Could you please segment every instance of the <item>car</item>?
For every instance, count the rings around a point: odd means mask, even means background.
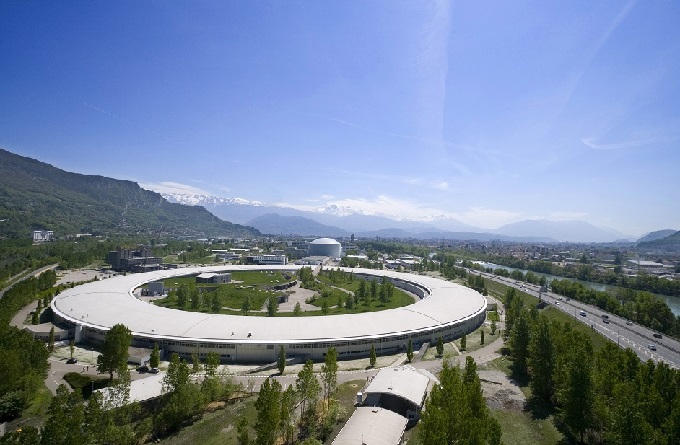
[[[603,322],[606,324],[609,324],[610,322],[608,318],[603,318]]]
[[[580,311],[580,315],[584,317],[586,317],[586,315],[587,315],[585,311]]]
[[[648,348],[652,351],[656,351],[656,346],[652,344],[649,344]]]
[[[555,304],[558,305],[561,303],[558,301],[556,301]]]
[[[138,373],[146,373],[150,371],[149,367],[145,365],[138,367],[137,370]]]
[[[157,368],[150,368],[148,373],[157,374],[161,371]]]
[[[662,334],[658,333],[653,333],[653,337],[656,338],[660,339],[661,337],[662,339]]]
[[[77,358],[73,357],[70,358],[66,360],[66,364],[74,364],[78,363],[78,362]]]
[[[626,325],[630,325],[629,326],[633,324],[632,321],[628,320],[627,322],[626,320]]]

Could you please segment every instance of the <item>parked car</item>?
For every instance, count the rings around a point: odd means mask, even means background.
[[[138,367],[137,370],[138,373],[146,373],[150,371],[149,367],[145,365]]]
[[[662,338],[662,334],[658,333],[653,333],[653,337],[661,339],[659,338]]]
[[[78,362],[77,358],[73,357],[67,359],[66,364],[74,364],[78,363]]]
[[[580,315],[584,317],[587,315],[585,311],[580,311]]]
[[[160,370],[157,368],[151,368],[150,367],[149,372],[153,374],[158,374]]]
[[[633,324],[632,321],[628,320],[627,322],[626,320],[626,325],[632,325]]]
[[[655,351],[656,351],[656,346],[652,344],[651,344],[648,346],[650,350]]]

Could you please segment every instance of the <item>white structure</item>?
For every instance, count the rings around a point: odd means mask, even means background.
[[[53,231],[43,230],[39,230],[41,231],[33,231],[33,242],[35,243],[48,242],[53,240]]]
[[[267,265],[285,265],[288,263],[286,255],[260,254],[262,255],[251,255],[246,257],[246,261],[248,264]]]
[[[407,425],[407,419],[391,411],[377,407],[357,407],[355,411],[333,441],[331,445],[398,445],[402,443],[404,432]]]
[[[339,242],[333,239],[329,238],[320,238],[312,241],[308,246],[308,255],[311,257],[318,256],[335,258],[339,258],[341,255],[341,246]]]
[[[328,348],[336,347],[340,360],[368,356],[373,345],[379,355],[405,351],[409,338],[417,350],[424,342],[435,343],[439,337],[449,341],[472,331],[484,322],[487,303],[485,297],[470,288],[432,277],[370,269],[344,269],[364,278],[379,279],[384,275],[398,287],[414,293],[421,299],[412,305],[379,312],[298,318],[290,317],[260,317],[190,312],[165,308],[144,302],[133,295],[135,289],[149,282],[206,272],[214,273],[252,270],[294,271],[302,266],[261,266],[224,265],[218,266],[174,269],[127,275],[85,284],[64,291],[53,299],[51,304],[56,322],[79,333],[83,340],[97,344],[103,342],[106,331],[119,322],[125,325],[133,332],[133,346],[150,348],[157,343],[166,353],[175,352],[188,360],[196,350],[202,358],[210,352],[217,352],[225,363],[271,363],[277,360],[279,346],[283,346],[288,356],[322,361]]]

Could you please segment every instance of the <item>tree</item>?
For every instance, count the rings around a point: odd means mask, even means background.
[[[483,345],[485,344],[485,334],[483,329],[481,329],[480,332],[480,344]]]
[[[197,351],[193,351],[191,355],[192,361],[192,373],[199,373],[201,368],[200,357],[199,359],[199,354]]]
[[[155,343],[152,352],[150,356],[149,366],[152,368],[158,368],[158,367],[160,363],[160,353],[159,348],[157,343]]]
[[[199,310],[201,303],[201,295],[199,290],[195,285],[191,285],[189,293],[191,302],[191,309],[194,310]]]
[[[408,362],[411,362],[414,356],[413,346],[412,339],[409,338],[409,340],[407,346],[406,355],[407,353],[407,358]]]
[[[188,287],[186,284],[181,284],[177,290],[177,306],[180,308],[185,308],[187,305],[189,296],[189,292]]]
[[[128,349],[131,343],[132,337],[131,331],[127,327],[122,324],[115,324],[106,334],[105,339],[101,349],[101,353],[97,358],[97,371],[101,373],[109,373],[109,382],[113,383],[113,372],[127,366],[128,356]]]
[[[190,379],[190,371],[186,362],[180,359],[178,354],[172,353],[171,355],[167,372],[163,379],[163,383],[162,384],[164,393],[177,391],[179,388],[188,384]]]
[[[261,386],[255,405],[257,412],[257,418],[255,428],[257,432],[256,445],[273,445],[277,438],[277,432],[279,428],[280,414],[281,385],[278,381],[268,378]]]
[[[250,298],[247,294],[242,302],[241,311],[244,315],[248,315],[248,314],[251,309],[251,305]]]
[[[318,396],[321,390],[319,383],[313,371],[313,364],[312,360],[308,360],[298,374],[296,381],[296,391],[300,401],[301,415],[302,420],[301,425],[301,434],[306,435],[310,428],[315,426],[303,420],[305,417],[309,418],[313,417]]]
[[[294,434],[294,427],[293,423],[294,417],[294,410],[296,402],[296,394],[295,389],[291,384],[281,394],[280,429],[283,433],[284,437],[284,443],[288,444],[292,442]]]
[[[220,297],[218,293],[216,292],[212,292],[211,299],[211,311],[214,313],[219,313],[221,309],[222,305]]]
[[[466,350],[466,333],[463,333],[463,335],[460,340],[460,349],[464,351]]]
[[[513,366],[513,372],[515,373],[515,377],[523,377],[527,375],[528,369],[528,350],[530,338],[530,330],[526,312],[521,311],[513,326],[510,338],[510,342],[512,350],[512,355],[514,359]]]
[[[84,421],[84,407],[82,400],[81,393],[78,391],[69,392],[65,385],[60,385],[57,390],[57,394],[52,400],[47,412],[48,416],[42,431],[41,444],[48,445],[78,445],[87,443],[87,438],[82,428]]]
[[[54,326],[52,326],[49,332],[48,339],[48,350],[49,352],[53,352],[54,350],[55,336],[55,331]]]
[[[279,372],[279,374],[283,375],[286,365],[286,354],[283,346],[281,344],[279,351],[279,353],[277,361],[277,368]]]
[[[331,398],[337,388],[337,375],[338,367],[337,360],[338,354],[336,348],[329,348],[326,354],[324,363],[321,369],[321,377],[324,394],[324,398],[326,402],[326,407],[329,407]]]
[[[443,355],[444,349],[443,339],[441,336],[437,338],[436,349],[437,356],[441,357]]]
[[[376,300],[378,296],[378,284],[376,280],[374,279],[375,280],[371,280],[370,289],[370,299],[372,300]]]
[[[550,403],[554,394],[554,351],[553,346],[555,342],[550,325],[544,316],[540,315],[537,320],[530,339],[528,353],[528,362],[531,373],[531,380],[530,385],[532,389],[532,395],[540,400]]]
[[[592,346],[588,337],[583,334],[573,333],[571,340],[573,348],[566,358],[566,374],[564,384],[559,395],[563,421],[582,442],[586,431],[592,425],[594,400],[592,374]]]
[[[301,310],[301,306],[299,301],[297,301],[294,307],[293,313],[295,317],[300,315],[302,311]]]
[[[357,304],[360,300],[361,301],[365,302],[367,305],[367,298],[366,281],[362,279],[363,280],[360,280],[358,289],[356,294],[357,300]]]
[[[322,308],[321,308],[323,315],[328,315],[329,311],[329,307],[327,299],[322,302]]]
[[[355,297],[353,293],[349,293],[351,294],[348,294],[346,299],[345,302],[345,308],[349,311],[350,311],[354,308],[355,304]]]
[[[251,442],[249,434],[250,426],[249,428],[248,420],[245,414],[241,414],[238,419],[237,424],[237,445],[251,445]]]
[[[74,339],[70,339],[69,343],[70,357],[73,358],[74,350],[75,348]]]
[[[369,363],[371,368],[375,367],[377,360],[376,352],[375,347],[376,346],[372,345],[370,353]]]
[[[491,335],[495,335],[497,327],[495,319],[494,318],[491,322],[491,327],[490,325],[491,331]]]
[[[34,311],[32,314],[31,319],[31,324],[34,325],[38,325],[40,320],[39,312],[38,311]]]
[[[278,301],[276,297],[271,295],[268,299],[267,308],[268,316],[271,317],[275,317],[277,312],[278,312]]]

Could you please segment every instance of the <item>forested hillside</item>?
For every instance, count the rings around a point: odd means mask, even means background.
[[[136,182],[67,172],[45,163],[0,149],[0,238],[26,238],[32,230],[51,230],[58,236],[79,233],[135,235],[140,234],[154,234],[200,236],[251,236],[259,234],[255,229],[222,221],[200,206],[187,206],[168,202],[160,194],[140,188]]]

